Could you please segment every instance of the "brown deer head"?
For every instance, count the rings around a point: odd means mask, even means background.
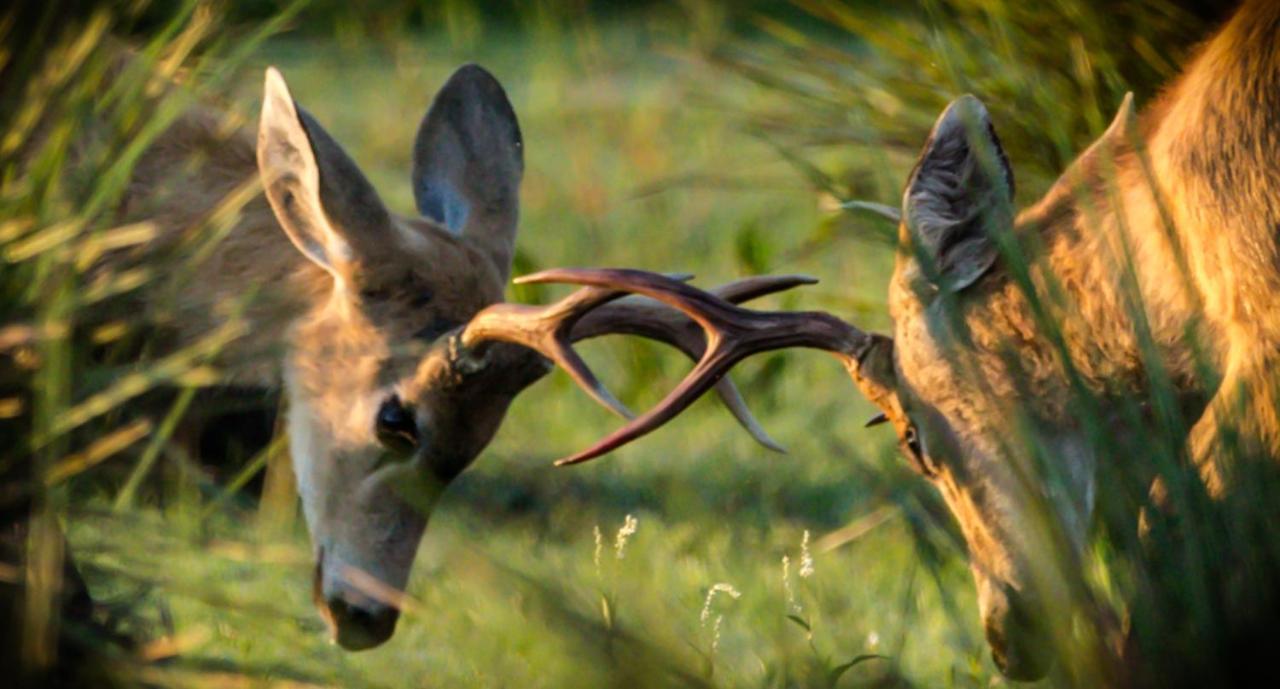
[[[391,637],[398,615],[400,597],[430,512],[446,484],[468,466],[490,441],[514,396],[549,370],[552,361],[562,365],[598,402],[627,415],[569,347],[572,341],[612,333],[636,334],[664,341],[695,357],[703,353],[702,331],[673,309],[610,290],[585,289],[547,308],[499,304],[511,266],[517,223],[523,145],[517,119],[500,84],[482,68],[467,65],[443,86],[421,125],[414,148],[412,181],[420,217],[406,218],[390,213],[353,161],[310,115],[296,105],[277,70],[267,72],[257,154],[262,183],[277,219],[296,249],[328,277],[315,291],[310,310],[290,327],[285,368],[291,450],[304,511],[316,553],[315,598],[338,643],[349,649],[371,648]],[[735,302],[807,282],[806,277],[756,278],[724,286],[716,294]],[[732,411],[764,444],[772,446],[727,379],[717,386]]]

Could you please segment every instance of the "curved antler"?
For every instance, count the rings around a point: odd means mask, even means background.
[[[541,306],[501,303],[486,308],[469,322],[461,335],[462,344],[469,348],[481,347],[487,341],[506,341],[534,349],[561,367],[597,402],[628,419],[634,416],[607,390],[572,347],[571,343],[608,334],[634,334],[671,344],[696,361],[703,356],[706,349],[703,330],[679,312],[652,299],[641,296],[627,296],[628,289],[588,286],[551,305]],[[787,275],[750,277],[727,284],[713,290],[717,298],[731,302],[740,302],[817,281],[807,276]],[[742,426],[762,445],[779,452],[786,451],[770,438],[749,410],[737,389],[729,378],[721,378],[713,383],[722,400]],[[680,285],[690,275],[658,276]]]
[[[738,362],[755,353],[793,347],[813,348],[828,351],[839,357],[862,388],[864,380],[861,363],[870,352],[887,339],[868,334],[832,315],[822,312],[794,312],[754,311],[737,306],[722,298],[663,275],[628,269],[553,269],[518,278],[519,283],[566,283],[583,285],[596,289],[623,290],[646,296],[675,308],[697,322],[706,334],[706,347],[696,366],[684,380],[656,406],[589,448],[559,461],[558,465],[578,463],[597,457],[656,429],[677,415],[713,386]]]
[[[571,331],[576,323],[590,311],[627,295],[626,291],[586,287],[549,306],[499,303],[485,308],[470,320],[461,334],[461,343],[468,348],[478,347],[489,341],[504,341],[525,346],[538,352],[566,371],[577,384],[599,403],[625,418],[631,419],[634,415],[602,384],[572,347]]]
[[[648,297],[631,296],[592,311],[573,328],[571,338],[574,342],[608,334],[632,334],[664,342],[677,348],[696,362],[706,350],[705,336],[698,324],[676,310]],[[799,275],[749,277],[723,285],[712,290],[713,295],[732,303],[740,303],[799,286],[816,283],[816,278]],[[715,383],[715,391],[736,419],[761,445],[778,452],[785,452],[784,448],[771,438],[751,413],[740,393],[730,378],[724,377]]]

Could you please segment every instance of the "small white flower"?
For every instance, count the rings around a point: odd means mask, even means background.
[[[623,526],[618,530],[614,546],[617,560],[624,559],[625,555],[625,549],[628,539],[635,534],[638,524],[638,520],[630,514],[625,517]]]
[[[600,574],[600,566],[603,543],[603,536],[598,524],[593,527],[595,545],[593,559],[597,574]]]
[[[806,529],[803,533],[801,548],[801,553],[798,574],[801,578],[808,578],[814,574],[814,562],[809,548],[810,532]]]
[[[878,633],[872,630],[867,637],[867,644],[868,648],[874,650],[878,646],[880,639]]]
[[[724,593],[735,599],[740,598],[741,593],[734,588],[731,584],[721,582],[713,585],[708,591],[700,617],[700,623],[704,626],[710,615],[713,601],[717,594]]]
[[[798,614],[802,611],[801,606],[797,603],[794,590],[790,576],[790,568],[791,562],[788,555],[782,556],[782,579],[787,609],[790,612]]]

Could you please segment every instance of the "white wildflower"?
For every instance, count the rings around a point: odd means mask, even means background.
[[[625,517],[623,526],[618,530],[614,546],[617,560],[624,559],[625,555],[625,549],[628,539],[636,532],[638,521],[633,515],[629,514]]]
[[[713,602],[717,594],[724,593],[735,599],[741,598],[741,593],[734,588],[731,584],[721,582],[713,585],[708,591],[703,608],[700,615],[700,622],[703,627],[710,616]]]
[[[814,574],[814,562],[809,548],[810,532],[806,529],[803,533],[801,547],[801,551],[798,574],[802,578],[808,578]]]
[[[594,564],[597,574],[600,574],[600,567],[603,544],[603,536],[598,524],[593,527],[595,546],[593,558]]]
[[[801,613],[801,606],[797,603],[794,590],[790,576],[790,570],[791,562],[788,555],[782,556],[782,579],[787,608],[788,612]]]
[[[721,629],[724,616],[723,614],[719,614],[716,618],[713,629],[713,635],[710,649],[710,653],[713,657],[717,651],[721,636]]]

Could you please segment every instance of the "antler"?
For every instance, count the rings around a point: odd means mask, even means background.
[[[590,289],[633,292],[660,301],[682,312],[698,324],[707,335],[705,351],[690,374],[659,404],[589,448],[570,457],[557,461],[558,465],[579,463],[600,456],[656,429],[677,415],[713,386],[738,362],[755,353],[794,347],[812,348],[829,351],[842,360],[859,385],[863,385],[861,362],[878,343],[888,340],[867,333],[827,313],[755,311],[737,306],[722,298],[663,275],[628,269],[553,269],[519,278],[520,283],[567,283],[585,285]]]
[[[461,343],[468,348],[482,346],[485,341],[506,341],[534,349],[558,365],[597,402],[628,419],[634,418],[629,410],[607,390],[572,347],[571,343],[608,334],[634,334],[671,344],[696,361],[704,355],[705,343],[701,329],[677,311],[644,297],[627,296],[628,290],[599,287],[586,287],[551,305],[542,306],[502,303],[488,307],[470,321],[461,335]],[[726,284],[714,290],[716,298],[736,303],[817,281],[807,276],[786,275],[752,277]],[[786,451],[771,439],[751,413],[731,380],[722,378],[714,382],[718,394],[742,426],[762,445],[779,452]],[[657,276],[679,285],[691,275]]]

